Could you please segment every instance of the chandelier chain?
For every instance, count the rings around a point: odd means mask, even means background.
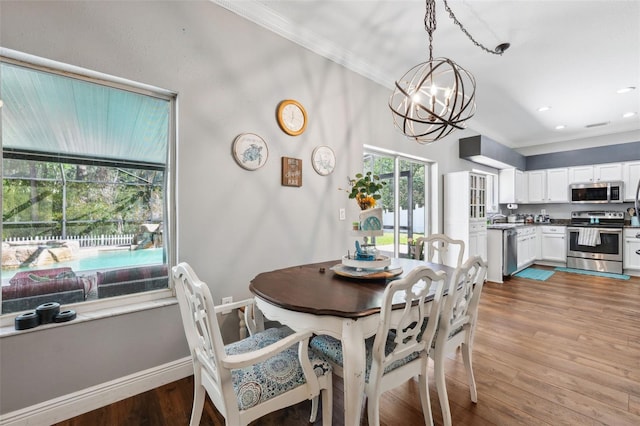
[[[462,31],[474,44],[476,46],[489,53],[498,55],[502,55],[503,51],[493,50],[486,47],[482,44],[475,40],[473,37],[463,26],[457,19],[448,4],[447,0],[443,0],[446,9],[450,17],[454,22]]]
[[[435,8],[435,0],[427,0],[426,5],[426,11],[424,21],[426,31],[429,37],[429,61],[433,60],[433,49],[432,45],[433,39],[433,33],[436,29]]]

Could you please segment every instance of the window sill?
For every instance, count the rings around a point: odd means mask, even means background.
[[[153,292],[155,297],[150,294],[133,301],[128,297],[123,304],[122,298],[105,299],[102,303],[98,302],[94,304],[85,302],[77,305],[78,306],[68,305],[61,306],[63,310],[70,309],[76,310],[77,316],[74,320],[61,323],[51,323],[24,330],[15,330],[14,318],[22,313],[8,314],[4,315],[0,321],[0,339],[11,336],[33,332],[43,331],[58,327],[71,325],[79,323],[107,318],[147,310],[154,309],[177,304],[177,300],[170,290],[160,290],[162,291]]]

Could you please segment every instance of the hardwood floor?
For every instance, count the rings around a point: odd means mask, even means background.
[[[629,281],[558,272],[545,282],[514,277],[503,284],[488,282],[483,289],[474,348],[474,365],[478,394],[478,404],[471,403],[460,353],[451,354],[446,367],[448,391],[454,425],[640,425],[640,278],[632,277]],[[188,378],[57,424],[57,426],[136,425],[171,426],[189,424],[192,396],[192,379]],[[411,425],[423,423],[416,380],[385,394],[382,399],[381,425]],[[307,425],[311,405],[307,402],[259,419],[255,425]],[[334,425],[342,425],[342,381],[337,377],[334,386]],[[201,425],[223,425],[224,420],[207,399]],[[435,424],[442,425],[438,399],[431,375],[430,392]],[[362,425],[367,423],[364,411]]]

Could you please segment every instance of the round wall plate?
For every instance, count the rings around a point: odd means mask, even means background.
[[[255,170],[263,166],[266,162],[268,158],[268,148],[264,139],[256,134],[250,133],[244,133],[237,136],[234,140],[232,147],[232,153],[236,162],[242,167],[248,170]]]
[[[312,156],[312,165],[315,171],[320,175],[325,176],[331,174],[335,168],[336,163],[336,159],[334,151],[330,147],[326,146],[319,146],[314,149]]]

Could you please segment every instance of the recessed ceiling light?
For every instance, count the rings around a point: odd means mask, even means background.
[[[536,109],[538,110],[536,111],[540,112],[544,112],[549,110],[552,108],[549,106],[542,106]]]
[[[589,128],[604,126],[609,124],[609,122],[598,122],[600,123],[595,123],[589,124],[584,127]]]
[[[627,87],[621,88],[616,91],[616,93],[621,94],[627,93],[632,91],[636,89],[634,86],[631,86]]]
[[[635,116],[638,113],[634,112],[627,112],[622,115],[623,118],[627,118]]]
[[[557,130],[562,130],[566,128],[566,126],[564,125],[558,125],[554,128]]]

